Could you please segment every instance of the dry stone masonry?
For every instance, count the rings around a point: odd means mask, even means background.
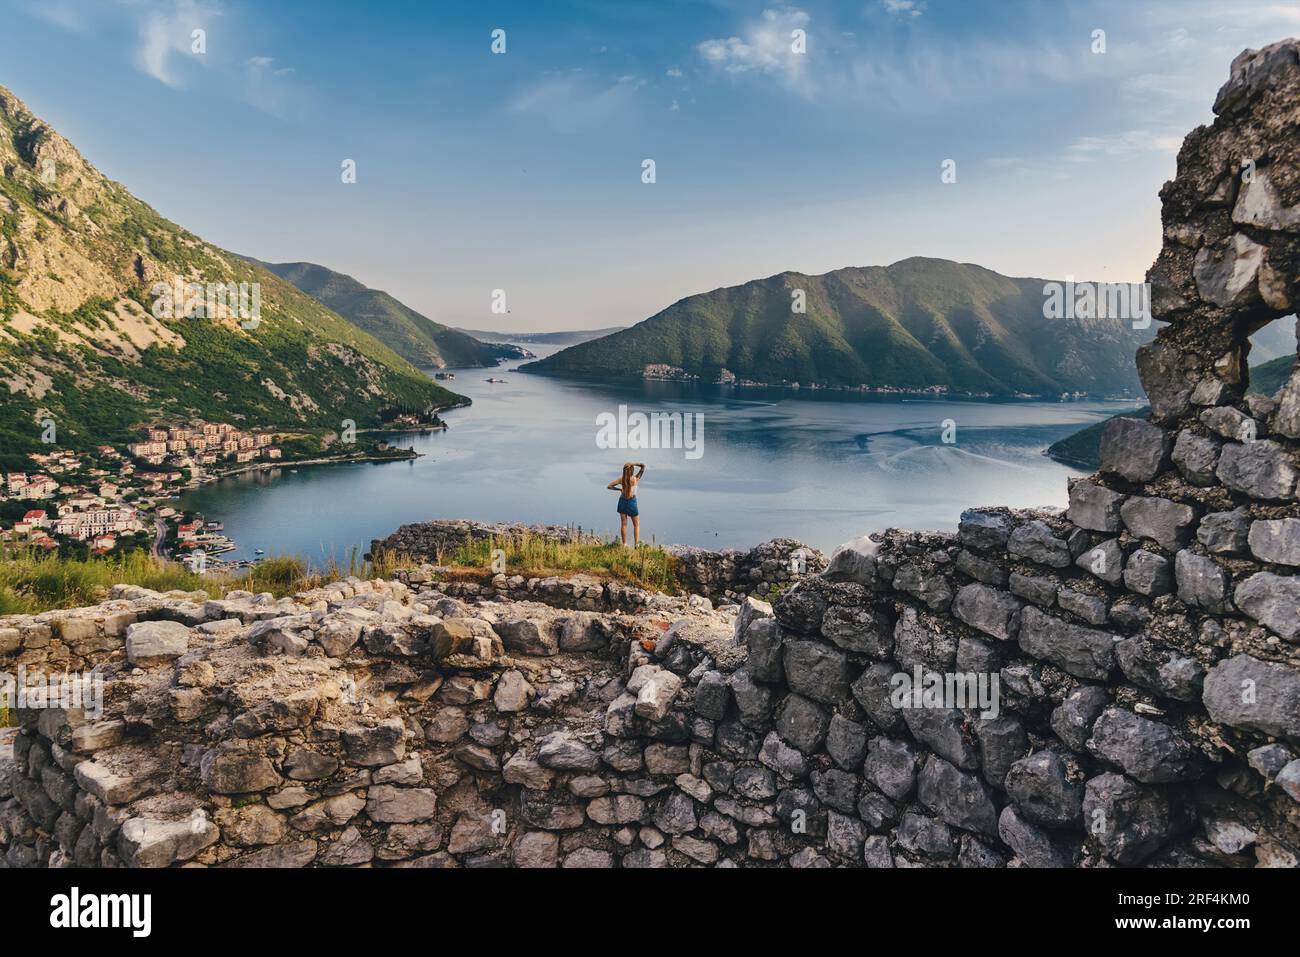
[[[394,581],[346,581],[284,600],[237,591],[220,600],[119,586],[101,606],[0,620],[0,668],[51,672],[95,668],[104,676],[103,713],[52,707],[23,710],[11,755],[0,754],[0,860],[9,866],[975,867],[1296,867],[1300,862],[1300,444],[1300,370],[1272,397],[1244,397],[1248,335],[1300,302],[1300,43],[1289,41],[1239,56],[1215,105],[1216,122],[1189,135],[1163,196],[1165,244],[1151,274],[1159,335],[1137,358],[1154,410],[1150,421],[1115,419],[1103,439],[1101,472],[1072,483],[1064,513],[971,508],[954,534],[886,532],[790,566],[794,542],[691,560],[694,595],[677,598],[584,578],[450,581],[435,564],[414,566]],[[407,525],[390,548],[438,537]]]

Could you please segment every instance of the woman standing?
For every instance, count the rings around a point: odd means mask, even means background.
[[[620,491],[620,495],[617,506],[617,511],[620,516],[620,532],[622,544],[627,545],[627,524],[630,516],[633,525],[634,545],[640,545],[639,511],[635,494],[637,485],[646,468],[644,463],[628,463],[623,465],[621,477],[607,485],[607,489]]]

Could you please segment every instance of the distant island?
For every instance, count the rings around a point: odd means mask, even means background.
[[[540,345],[556,345],[565,346],[583,343],[622,331],[626,327],[614,326],[595,330],[582,330],[547,332],[513,332],[502,330],[496,331],[461,329],[459,331],[482,341],[495,343],[518,342]]]
[[[706,382],[717,381],[723,369],[740,381],[812,388],[843,388],[867,391],[932,392],[990,396],[1141,395],[1131,354],[1155,332],[1121,317],[1046,319],[1045,280],[1007,277],[980,266],[918,256],[886,267],[844,268],[817,277],[791,272],[688,297],[628,329],[572,346],[546,358],[520,366],[522,371],[585,377],[641,377],[648,366],[670,367]]]

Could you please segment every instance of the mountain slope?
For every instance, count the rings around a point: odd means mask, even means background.
[[[67,140],[34,115],[6,89],[0,86],[0,385],[0,442],[9,453],[39,447],[43,420],[53,420],[59,446],[124,441],[141,422],[194,418],[262,426],[337,429],[344,420],[373,425],[384,408],[437,409],[468,401],[438,386],[386,346],[271,273],[212,245],[169,221],[90,165]],[[202,298],[214,284],[248,283],[247,290],[260,292],[260,323],[214,300],[211,315],[163,295],[178,283],[197,283]]]
[[[463,332],[438,324],[407,306],[386,292],[369,288],[352,277],[316,264],[304,262],[278,263],[258,262],[262,266],[322,303],[389,346],[400,355],[417,366],[441,368],[452,367],[458,368],[495,366],[499,359],[527,358],[530,354],[517,347],[481,342]]]
[[[817,277],[789,272],[687,298],[623,332],[567,349],[522,368],[531,371],[584,376],[639,375],[647,363],[666,363],[708,378],[724,367],[740,377],[763,381],[919,389],[937,385],[956,391],[991,394],[1137,391],[1138,385],[1132,354],[1155,330],[1135,332],[1129,323],[1114,319],[1044,319],[1043,279],[1011,279],[981,267],[936,259],[911,258],[886,267],[844,268]],[[806,313],[792,312],[793,291],[805,290]]]

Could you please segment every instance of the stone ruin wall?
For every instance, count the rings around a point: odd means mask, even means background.
[[[1248,335],[1300,302],[1300,43],[1290,41],[1239,57],[1216,103],[1217,120],[1189,135],[1164,198],[1165,245],[1150,275],[1161,333],[1137,358],[1154,411],[1151,422],[1117,419],[1105,434],[1100,474],[1073,482],[1064,514],[972,508],[954,535],[891,532],[849,544],[767,604],[753,597],[731,606],[559,580],[497,581],[471,595],[422,568],[395,582],[346,582],[284,600],[236,592],[221,602],[121,588],[101,607],[0,621],[0,666],[101,667],[108,680],[101,718],[53,708],[24,712],[11,759],[0,758],[0,858],[8,865],[622,866],[1296,867],[1300,860],[1300,568],[1300,370],[1274,398],[1244,397]],[[889,691],[898,673],[997,677],[997,715],[976,707],[900,707]]]
[[[802,574],[825,570],[827,558],[819,551],[792,539],[774,539],[748,550],[730,549],[716,550],[676,545],[663,546],[674,557],[676,577],[687,591],[716,601],[735,601],[754,595],[767,598]],[[404,525],[386,539],[371,541],[370,558],[387,555],[421,564],[425,581],[438,572],[439,563],[450,560],[458,548],[471,543],[492,540],[496,542],[517,541],[527,537],[600,545],[604,540],[596,535],[565,527],[499,523],[493,524],[461,520],[435,520]],[[591,578],[584,593],[573,596],[573,588],[556,578],[526,580],[521,576],[498,574],[485,583],[467,582],[451,584],[452,594],[472,596],[495,595],[526,600],[540,595],[551,605],[576,597],[577,602],[564,606],[587,609],[619,607],[624,599],[612,585],[597,593],[600,583]]]

